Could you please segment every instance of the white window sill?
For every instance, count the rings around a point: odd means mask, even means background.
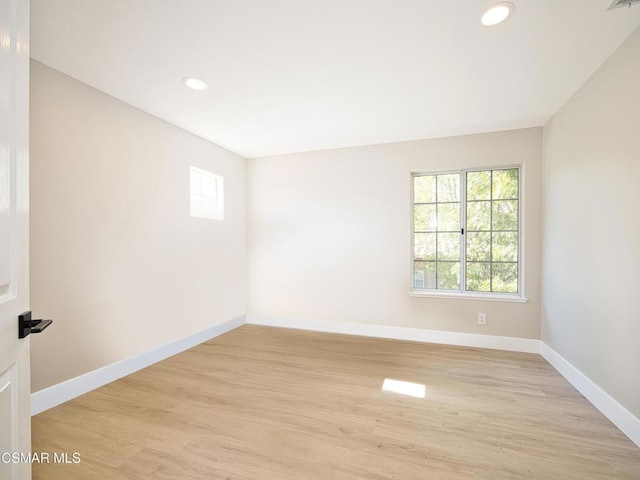
[[[409,292],[409,296],[418,298],[419,297],[455,299],[490,301],[517,303],[527,303],[528,299],[522,296],[511,294],[484,293],[457,292],[430,290],[413,290]]]

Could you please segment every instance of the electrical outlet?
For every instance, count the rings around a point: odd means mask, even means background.
[[[484,313],[478,313],[477,316],[477,320],[479,325],[486,325],[487,321],[486,314]]]

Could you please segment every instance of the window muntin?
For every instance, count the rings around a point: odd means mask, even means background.
[[[428,174],[413,174],[413,288],[417,290],[439,290],[459,292],[477,292],[519,294],[520,263],[519,258],[520,224],[519,219],[520,188],[518,167]]]

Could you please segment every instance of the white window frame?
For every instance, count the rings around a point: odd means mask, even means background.
[[[409,296],[416,297],[444,298],[524,303],[528,301],[524,291],[524,274],[525,270],[524,259],[524,219],[523,215],[524,195],[524,165],[516,164],[440,171],[410,172],[410,211],[411,215],[410,250],[410,272],[408,276],[411,280]],[[467,205],[466,196],[466,173],[487,171],[518,168],[518,288],[518,293],[484,292],[466,291],[466,216]],[[461,226],[465,227],[465,233],[461,234],[460,251],[460,262],[461,266],[460,279],[460,290],[428,289],[418,289],[414,287],[415,276],[414,261],[414,242],[415,238],[414,213],[414,178],[418,176],[435,175],[446,175],[448,174],[460,174],[460,208],[461,212],[460,217]]]
[[[189,170],[190,200],[190,216],[198,218],[204,218],[218,220],[224,220],[224,181],[223,177],[203,169],[191,165]],[[194,191],[194,185],[199,181],[199,191]],[[208,188],[205,188],[205,181],[208,181]]]

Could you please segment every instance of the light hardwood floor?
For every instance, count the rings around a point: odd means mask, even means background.
[[[35,480],[235,479],[239,480],[368,479],[499,480],[503,479],[580,480],[640,479],[640,451],[538,355],[317,333],[247,325],[39,415],[33,418],[33,452],[80,452],[80,464],[35,464]],[[386,378],[426,385],[425,399],[380,390]]]

